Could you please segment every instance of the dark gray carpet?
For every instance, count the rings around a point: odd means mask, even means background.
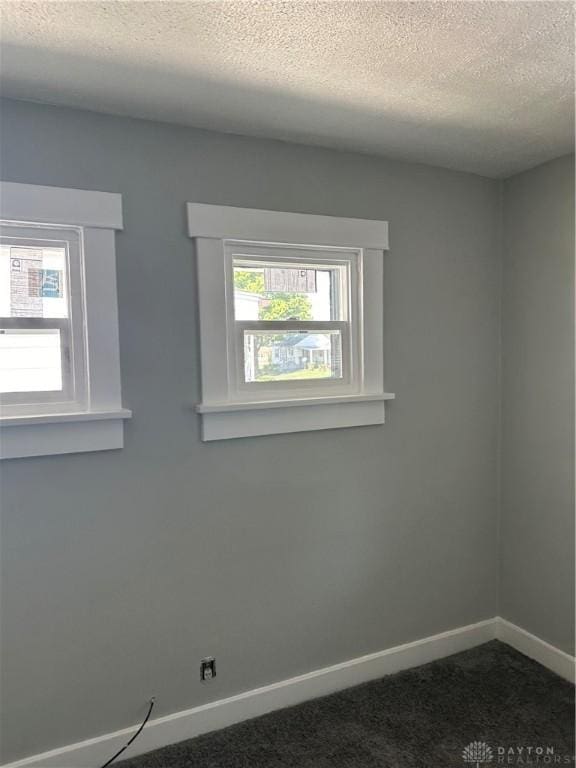
[[[531,660],[496,640],[480,647],[413,669],[274,713],[122,762],[122,768],[436,768],[476,766],[463,760],[462,751],[472,741],[486,742],[492,749],[492,765],[571,765],[574,759],[574,690],[571,685]],[[497,750],[524,747],[523,763],[516,757],[501,758]],[[538,746],[548,750],[547,759],[535,757]],[[527,761],[527,747],[533,747],[531,763]]]

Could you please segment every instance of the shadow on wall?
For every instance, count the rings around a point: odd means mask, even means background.
[[[339,136],[357,121],[362,125],[364,152],[378,154],[385,143],[389,149],[388,156],[400,160],[427,163],[486,175],[486,145],[496,146],[491,159],[494,177],[511,175],[529,163],[534,166],[573,149],[573,130],[566,131],[564,150],[544,146],[537,125],[533,129],[533,142],[526,151],[527,162],[518,157],[518,145],[527,144],[525,131],[515,131],[508,125],[505,136],[502,130],[486,122],[479,126],[477,117],[455,113],[434,121],[428,114],[408,115],[402,111],[402,105],[384,112],[366,107],[344,106],[319,95],[305,97],[288,90],[260,84],[249,85],[231,80],[196,74],[194,78],[165,68],[138,66],[118,61],[103,61],[86,55],[25,46],[4,42],[2,46],[2,96],[91,110],[96,103],[100,111],[193,126],[213,130],[264,137],[349,150]],[[573,122],[573,104],[559,101],[558,124],[571,126]],[[222,106],[227,104],[231,115],[236,104],[250,118],[230,117],[226,122]],[[75,78],[81,72],[91,85],[79,91]],[[312,132],[301,130],[301,117],[304,112]],[[455,146],[466,143],[466,155],[457,156]],[[425,151],[433,134],[438,136],[431,152]],[[155,106],[146,108],[151,91],[155,94]],[[517,159],[516,167],[511,167],[507,159],[511,152]],[[54,95],[52,83],[58,78],[58,95]],[[187,104],[182,104],[182,91],[189,93]],[[539,157],[535,159],[535,145],[540,147]],[[194,103],[208,106],[196,108]],[[420,145],[419,154],[413,151]]]

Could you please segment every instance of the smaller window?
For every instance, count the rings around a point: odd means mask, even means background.
[[[202,402],[196,405],[202,419],[202,439],[211,440],[384,423],[384,401],[395,397],[383,389],[383,257],[387,244],[387,222],[383,222],[216,206],[189,203],[188,208],[189,234],[195,239],[199,289],[202,376]]]
[[[0,230],[0,402],[6,415],[16,413],[77,410],[86,404],[86,385],[83,294],[81,281],[80,232],[75,229],[60,229],[4,224]]]

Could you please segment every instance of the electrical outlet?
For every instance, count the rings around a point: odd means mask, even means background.
[[[207,657],[202,659],[200,665],[200,678],[201,682],[207,682],[211,680],[216,677],[216,666],[214,657]]]

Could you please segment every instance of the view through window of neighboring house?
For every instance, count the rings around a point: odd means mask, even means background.
[[[45,242],[41,240],[3,236],[0,242],[0,391],[4,402],[39,402],[70,397],[72,388],[71,319],[69,292],[69,275],[68,244],[64,242]]]
[[[284,381],[308,379],[337,379],[342,377],[341,332],[337,331],[314,332],[310,331],[294,331],[283,333],[274,333],[258,331],[244,331],[245,380],[249,382],[258,381]]]
[[[254,260],[236,256],[233,260],[234,288],[234,317],[242,332],[243,371],[245,383],[281,382],[316,380],[337,380],[343,378],[343,348],[342,329],[333,327],[335,322],[345,321],[347,313],[347,269],[340,265],[311,264],[276,260]]]

